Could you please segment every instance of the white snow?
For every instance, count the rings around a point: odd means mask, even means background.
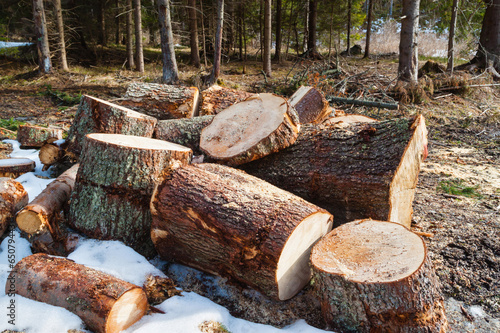
[[[252,332],[267,333],[275,332],[298,333],[316,333],[325,331],[310,327],[303,319],[285,328],[280,329],[267,325],[257,324],[231,316],[228,310],[206,298],[191,292],[183,292],[181,296],[175,296],[156,306],[166,314],[154,314],[145,316],[124,332],[131,333],[161,333],[165,332],[178,333],[200,332],[198,326],[205,321],[221,322],[231,333],[248,333]],[[17,228],[0,244],[0,310],[0,332],[7,329],[22,331],[29,333],[43,333],[66,332],[71,329],[84,331],[85,325],[79,317],[64,309],[25,298],[21,296],[6,294],[5,287],[11,266],[32,253],[28,241],[21,237]],[[149,274],[164,276],[159,268],[165,263],[157,258],[150,262],[131,248],[118,241],[104,241],[82,238],[75,251],[67,257],[76,262],[105,272],[127,281],[141,286]],[[14,145],[14,151],[10,157],[27,157],[38,163],[35,172],[29,173],[17,178],[28,192],[31,200],[43,190],[53,179],[42,179],[35,176],[49,175],[41,172],[41,165],[37,155],[38,151],[19,149],[19,142],[12,140],[3,140]],[[15,325],[9,323],[9,307],[13,299],[15,307]]]

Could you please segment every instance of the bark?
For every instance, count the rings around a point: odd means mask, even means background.
[[[265,0],[264,17],[264,30],[263,65],[263,69],[264,73],[267,77],[271,77],[272,73],[271,64],[271,47],[272,49],[271,42],[272,37],[271,22],[271,0]]]
[[[316,244],[312,250],[311,263],[313,268],[316,293],[320,300],[323,314],[327,323],[331,328],[345,332],[416,332],[446,332],[448,326],[439,281],[433,269],[425,244],[421,238],[407,229],[395,223],[369,220],[354,221],[335,229]]]
[[[116,27],[115,34],[115,43],[116,45],[120,45],[122,41],[122,36],[120,28],[121,20],[121,7],[120,0],[115,0],[116,13],[115,16],[115,29]]]
[[[452,72],[454,67],[454,56],[455,40],[454,42],[455,36],[455,32],[457,20],[458,4],[459,0],[453,0],[452,9],[452,14],[450,24],[449,36],[448,45],[448,55],[447,70]]]
[[[316,126],[310,125],[303,125],[299,136],[295,144],[279,152],[240,167],[247,172],[295,194],[327,210],[334,215],[336,225],[368,216],[376,219],[397,222],[409,227],[411,223],[412,203],[421,162],[425,158],[427,151],[426,127],[423,117],[419,116],[413,122],[405,119],[366,124],[353,124],[348,127],[337,128],[336,124]]]
[[[53,5],[56,18],[56,22],[58,34],[58,48],[61,69],[64,71],[69,71],[66,55],[65,37],[64,30],[63,18],[62,13],[61,0],[52,0]]]
[[[200,148],[208,156],[222,163],[230,165],[237,165],[249,162],[285,148],[293,144],[297,138],[300,127],[298,116],[293,108],[284,98],[271,94],[260,94],[232,106],[219,113],[207,127],[202,130],[200,141]]]
[[[127,4],[126,8],[127,12],[126,17],[126,41],[127,59],[127,63],[126,65],[127,69],[131,69],[135,66],[133,46],[133,23],[132,10],[133,12],[132,0],[127,0]]]
[[[104,273],[78,264],[71,260],[51,256],[44,254],[34,254],[23,259],[18,263],[8,277],[6,287],[6,294],[10,295],[17,294],[38,301],[53,305],[62,307],[79,316],[88,327],[93,331],[100,333],[120,332],[135,323],[147,312],[147,299],[143,290],[137,286]]]
[[[369,2],[368,8],[367,27],[366,38],[365,49],[364,58],[368,58],[370,55],[370,48],[371,34],[373,15],[373,4],[374,0],[368,0]]]
[[[26,124],[19,126],[17,133],[17,140],[21,145],[21,147],[34,147],[39,148],[43,146],[47,141],[53,139],[58,140],[62,139],[63,133],[63,129],[48,128]]]
[[[417,42],[418,36],[419,12],[420,0],[403,0],[402,18],[399,51],[400,52],[399,59],[399,67],[398,69],[399,79],[403,81],[413,82],[417,82],[418,78],[418,46]]]
[[[160,120],[184,118],[191,118],[198,115],[199,91],[197,87],[183,87],[163,84],[147,83],[131,83],[119,104],[131,108],[140,112],[154,117]]]
[[[309,20],[308,25],[309,27],[307,43],[307,48],[309,55],[314,57],[317,55],[319,55],[317,51],[316,44],[316,38],[317,16],[317,0],[310,0],[309,3]]]
[[[331,111],[328,103],[321,92],[312,87],[301,86],[290,98],[289,101],[290,105],[296,109],[301,124],[310,123],[319,123],[327,118]]]
[[[281,190],[257,178],[235,169],[215,164],[197,164],[173,169],[168,172],[152,198],[151,209],[153,216],[151,236],[158,252],[162,258],[179,262],[210,273],[233,278],[261,291],[268,296],[282,300],[290,299],[307,284],[311,276],[308,259],[312,244],[331,229],[331,215],[315,206],[291,194]]]
[[[188,4],[189,8],[188,10],[189,16],[190,42],[191,51],[190,56],[190,62],[194,67],[199,68],[200,66],[200,62],[198,42],[198,26],[197,15],[196,0],[188,0]]]
[[[77,111],[67,139],[68,145],[67,152],[76,155],[80,154],[85,136],[90,133],[109,133],[133,135],[147,137],[152,137],[157,121],[157,119],[134,111],[118,105],[114,104],[89,96],[83,96]]]
[[[277,0],[276,3],[276,32],[275,30],[276,40],[275,53],[274,60],[281,64],[282,60],[281,52],[282,36],[282,0]]]
[[[144,73],[144,65],[143,50],[142,31],[142,27],[141,0],[134,0],[134,5],[135,39],[135,46],[136,66],[136,70],[141,73]]]
[[[216,85],[202,91],[201,93],[202,97],[201,100],[201,104],[199,108],[199,112],[200,116],[209,115],[215,115],[219,113],[230,106],[239,102],[243,101],[248,98],[255,95],[255,94],[240,90],[237,90]]]
[[[50,53],[47,28],[44,9],[43,0],[33,0],[33,12],[35,28],[35,36],[37,43],[38,54],[39,64],[39,73],[47,74],[52,72],[52,65],[50,57]]]
[[[106,23],[105,12],[106,8],[105,5],[105,1],[100,1],[99,4],[99,31],[98,44],[102,45],[103,46],[107,46],[107,38]]]
[[[224,0],[217,0],[217,28],[215,37],[214,54],[214,64],[211,72],[206,83],[209,87],[210,86],[216,83],[220,73],[220,72],[222,45],[223,24],[224,20]],[[203,51],[206,52],[206,49]]]
[[[178,83],[179,77],[175,54],[173,37],[170,14],[170,0],[159,0],[158,3],[159,19],[161,30],[161,42],[163,69],[162,82],[169,84]]]
[[[17,211],[21,209],[27,204],[29,199],[28,194],[20,183],[10,178],[0,177],[0,238],[7,229]]]
[[[347,21],[347,46],[346,53],[347,51],[347,56],[349,56],[351,55],[350,40],[351,33],[352,15],[352,0],[348,0],[348,4]]]
[[[0,177],[5,177],[16,178],[25,173],[33,171],[35,168],[35,162],[30,159],[26,158],[9,158],[7,159],[0,159]]]
[[[164,169],[173,163],[186,164],[190,162],[192,153],[189,148],[163,141],[153,139],[131,136],[108,134],[89,134],[87,138],[80,160],[80,165],[74,190],[72,194],[69,215],[69,224],[76,230],[93,238],[102,239],[113,239],[122,241],[144,255],[150,257],[154,255],[153,245],[150,238],[151,215],[149,208],[149,203],[155,185]]]

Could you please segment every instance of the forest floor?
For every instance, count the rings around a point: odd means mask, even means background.
[[[424,114],[429,132],[429,156],[422,166],[415,197],[412,229],[423,234],[447,300],[450,321],[455,332],[491,332],[500,327],[500,88],[480,81],[479,87],[470,87],[465,90],[430,90],[424,100],[417,104],[400,105],[399,110],[392,110],[347,106],[335,106],[345,112],[364,114],[380,120],[418,114]],[[144,75],[122,69],[121,64],[111,63],[94,67],[74,65],[69,73],[60,73],[50,76],[39,76],[33,73],[34,67],[15,63],[0,65],[0,119],[4,128],[21,121],[69,129],[77,106],[72,106],[81,94],[88,94],[111,101],[120,97],[132,81],[159,82],[161,67],[157,53],[152,51],[146,57],[149,61]],[[261,64],[255,61],[242,62],[234,60],[223,63],[220,84],[233,88],[256,92],[269,91],[285,94],[292,93],[299,83],[320,84],[325,79],[314,74],[314,64],[307,62],[285,62],[281,65],[273,65],[273,78],[265,79],[261,73]],[[360,92],[371,93],[370,85],[390,84],[395,81],[397,66],[397,55],[387,55],[364,60],[355,57],[340,60],[339,67],[345,70],[345,78],[358,77],[356,91],[347,89],[344,96],[359,96]],[[180,62],[181,80],[187,85],[197,85],[202,72]],[[16,135],[0,128],[3,138]],[[307,77],[300,82],[300,73]]]

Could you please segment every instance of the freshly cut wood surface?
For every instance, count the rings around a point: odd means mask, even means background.
[[[295,111],[284,98],[271,94],[258,94],[242,102],[235,104],[216,115],[211,123],[201,131],[200,147],[209,157],[229,165],[239,165],[265,156],[289,146],[295,142],[300,128],[299,120]]]
[[[319,123],[329,116],[331,110],[328,103],[322,93],[313,87],[307,86],[302,86],[290,97],[289,101],[290,105],[296,109],[301,124],[310,123]]]
[[[25,158],[9,158],[7,159],[0,159],[0,177],[5,177],[16,178],[25,173],[33,171],[35,168],[35,163],[33,160]]]
[[[425,244],[421,238],[404,227],[395,223],[366,219],[347,223],[333,230],[314,246],[311,255],[311,263],[314,271],[315,291],[321,302],[323,314],[327,323],[334,329],[351,332],[446,332],[447,324],[439,282],[427,253]]]
[[[337,124],[343,123],[344,124],[349,125],[347,124],[360,123],[367,123],[378,122],[378,120],[363,115],[355,114],[346,114],[348,115],[331,117],[325,120],[321,123],[322,125]]]
[[[230,106],[236,103],[243,101],[248,98],[256,94],[224,87],[214,85],[201,92],[202,96],[199,114],[200,116],[211,115],[215,115],[219,113]]]
[[[370,217],[376,219],[397,222],[410,228],[412,213],[412,204],[421,163],[427,152],[427,133],[424,117],[418,116],[414,120],[402,119],[366,124],[352,124],[348,127],[337,128],[334,124],[323,126],[304,125],[295,144],[277,153],[241,166],[247,172],[295,194],[331,212],[335,217],[336,226],[356,219]]]
[[[8,227],[12,219],[15,215],[17,211],[23,208],[29,201],[28,194],[25,190],[23,186],[17,181],[7,177],[1,177],[0,180],[0,236],[2,236]]]
[[[7,294],[17,294],[38,301],[53,305],[62,307],[79,316],[92,331],[100,333],[117,333],[129,327],[143,317],[147,309],[147,298],[142,288],[97,270],[86,267],[71,260],[50,256],[46,254],[34,254],[23,259],[17,264],[10,274],[5,289]]]
[[[17,133],[17,140],[21,145],[23,147],[40,147],[49,140],[52,139],[58,140],[62,139],[63,133],[63,129],[48,128],[26,124],[19,126]]]
[[[199,95],[199,90],[195,87],[184,87],[172,85],[151,83],[131,83],[119,104],[133,109],[145,114],[152,116],[160,120],[186,118],[191,118],[198,115]]]
[[[85,135],[92,133],[105,133],[131,135],[146,137],[152,137],[154,129],[157,123],[157,119],[109,102],[93,97],[84,95],[82,98],[67,138],[68,144],[67,150],[74,154],[79,155],[82,148]]]
[[[215,164],[195,164],[172,169],[158,187],[151,201],[151,210],[153,217],[151,237],[160,256],[167,260],[173,260],[210,273],[232,278],[256,288],[268,296],[282,300],[290,299],[307,284],[312,275],[308,263],[310,249],[314,243],[331,229],[332,217],[329,213],[291,194],[243,172],[226,166]]]

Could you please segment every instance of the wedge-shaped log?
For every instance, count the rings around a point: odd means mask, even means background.
[[[304,125],[296,143],[288,148],[277,153],[241,166],[242,169],[281,188],[289,191],[331,212],[335,217],[336,226],[356,219],[370,217],[376,219],[397,222],[410,228],[412,213],[412,204],[421,163],[427,153],[427,142],[425,122],[421,115],[414,120],[402,119],[367,124],[360,123],[345,127],[337,128],[335,124],[323,126]]]
[[[131,108],[140,112],[154,117],[160,120],[184,118],[191,118],[198,115],[199,95],[199,90],[195,87],[183,87],[172,85],[149,83],[131,83],[119,104]]]
[[[159,179],[164,169],[172,164],[186,164],[190,162],[192,153],[190,149],[179,145],[164,141],[147,138],[114,134],[89,134],[86,138],[80,161],[75,187],[72,194],[69,215],[69,224],[75,229],[92,238],[120,240],[142,254],[148,256],[154,255],[154,248],[150,238],[151,218],[149,205],[155,184]]]
[[[200,116],[211,115],[215,115],[219,113],[230,106],[236,103],[243,101],[248,98],[256,94],[215,85],[201,92],[202,98],[199,112]]]
[[[140,287],[94,269],[89,268],[70,260],[39,253],[26,257],[18,262],[8,277],[5,289],[7,295],[17,294],[41,302],[62,307],[79,316],[90,329],[97,333],[118,333],[132,325],[145,315],[147,308],[147,300],[146,295]]]
[[[23,208],[29,201],[28,194],[20,183],[10,178],[6,177],[1,177],[0,180],[0,236],[2,236],[8,227],[16,212]]]
[[[0,177],[5,177],[16,178],[25,173],[33,171],[35,168],[35,163],[33,160],[26,158],[9,158],[7,159],[0,159]]]
[[[398,224],[367,219],[347,223],[333,230],[313,247],[311,261],[314,273],[314,289],[320,301],[324,318],[331,328],[345,332],[394,332],[409,333],[446,332],[447,326],[439,280],[435,274],[424,243],[420,237]]]
[[[302,86],[290,97],[289,102],[296,110],[301,124],[312,123],[319,123],[328,117],[331,111],[329,104],[321,92],[314,88],[309,86]]]
[[[17,140],[21,145],[23,147],[34,147],[38,148],[43,146],[48,140],[58,140],[62,139],[63,135],[63,129],[48,128],[26,124],[19,126],[17,133]]]
[[[200,149],[211,158],[225,164],[232,165],[239,165],[265,156],[283,149],[294,143],[298,135],[300,125],[296,112],[284,98],[271,94],[260,94],[249,98],[243,102],[235,104],[216,115],[211,123],[202,130],[200,141]]]
[[[282,300],[290,299],[307,284],[311,277],[308,259],[312,245],[331,229],[332,217],[329,213],[289,193],[236,169],[217,164],[196,164],[172,169],[158,187],[152,199],[151,208],[153,219],[151,237],[160,256],[167,260],[173,260],[210,273],[233,278],[261,291],[268,296]]]
[[[85,135],[92,133],[105,133],[131,135],[146,137],[152,137],[157,122],[156,118],[148,116],[126,108],[91,96],[83,96],[77,111],[67,139],[68,143],[67,151],[74,154],[79,155],[81,151]]]

